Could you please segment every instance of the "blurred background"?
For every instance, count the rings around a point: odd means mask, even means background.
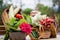
[[[20,6],[22,8],[22,12],[26,14],[31,14],[29,13],[33,10],[37,10],[42,12],[42,14],[45,14],[49,16],[56,15],[59,26],[57,27],[60,28],[60,0],[0,0],[0,25],[3,25],[1,17],[1,15],[5,8],[9,8],[12,3],[14,6],[15,7]]]

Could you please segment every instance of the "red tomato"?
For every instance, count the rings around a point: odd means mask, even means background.
[[[21,14],[16,14],[15,17],[19,19],[22,19],[23,18]]]

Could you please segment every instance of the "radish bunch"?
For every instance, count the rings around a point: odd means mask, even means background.
[[[50,28],[50,24],[55,22],[54,21],[54,20],[50,18],[47,17],[46,19],[40,20],[40,23],[44,26],[48,28]]]

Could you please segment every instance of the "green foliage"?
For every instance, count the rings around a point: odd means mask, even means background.
[[[33,9],[27,8],[22,12],[29,15],[32,10]]]
[[[43,15],[44,14],[45,14],[49,16],[50,16],[51,13],[52,15],[54,10],[53,9],[43,5],[44,4],[37,4],[36,6],[37,10],[41,11]]]
[[[26,21],[27,22],[31,24],[32,24],[32,20],[30,16],[30,15],[23,14],[24,18]]]
[[[20,24],[26,21],[24,20],[26,19],[21,19],[13,26],[15,27],[19,27]]]
[[[10,19],[6,24],[8,27],[6,27],[10,29],[8,30],[12,29],[16,30],[19,26],[21,23],[26,22],[30,24],[32,24],[32,21],[30,16],[28,15],[23,14],[24,18],[20,19],[20,20],[16,18],[15,17]]]
[[[26,21],[24,20],[26,19],[21,19],[17,21],[17,19],[16,18],[12,18],[6,23],[8,27],[6,27],[10,29],[8,30],[12,29],[16,30],[16,28],[18,28],[21,23]]]
[[[10,21],[7,22],[7,25],[13,27],[17,28],[14,26],[18,21],[16,21],[16,18],[11,18]]]
[[[9,31],[7,31],[5,35],[4,40],[8,40],[9,38]]]
[[[35,38],[38,38],[39,37],[38,32],[37,33],[35,29],[34,31],[33,29],[32,34]]]

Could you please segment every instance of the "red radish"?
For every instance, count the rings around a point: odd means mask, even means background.
[[[52,26],[48,25],[47,24],[47,28],[50,28]]]
[[[46,20],[50,19],[48,18],[47,16]]]
[[[46,19],[40,20],[40,23],[44,26],[48,28],[50,28],[50,24],[54,22],[54,20],[50,18],[47,17]]]
[[[45,21],[48,23],[52,21],[49,19]]]
[[[22,19],[24,17],[20,14],[16,14],[15,17],[19,19]]]
[[[40,22],[42,25],[44,21],[42,20]]]
[[[43,25],[44,24],[47,22],[43,21]]]

